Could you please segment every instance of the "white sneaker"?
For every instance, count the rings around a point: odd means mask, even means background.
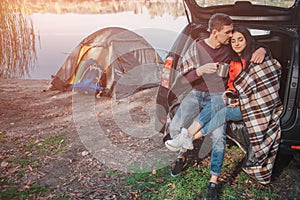
[[[194,148],[193,143],[193,137],[190,137],[188,134],[188,130],[186,128],[182,128],[181,130],[182,140],[182,147],[186,149],[192,150]]]
[[[179,134],[178,136],[173,139],[169,140],[168,140],[165,142],[165,146],[170,150],[175,152],[181,150],[182,146],[181,148],[182,144],[182,134]]]
[[[182,149],[187,149],[192,150],[194,148],[193,143],[193,137],[189,137],[188,134],[188,130],[184,128],[182,128],[181,131],[181,133],[175,138],[171,140],[167,140],[165,143],[166,146],[169,150],[174,151],[178,151]]]

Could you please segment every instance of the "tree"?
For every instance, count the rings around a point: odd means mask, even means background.
[[[29,69],[36,67],[36,46],[35,48],[36,39],[35,35],[32,21],[30,17],[29,12],[24,4],[22,4],[21,0],[1,0],[0,9],[0,73],[0,77],[8,78],[15,77],[19,78],[29,74]]]

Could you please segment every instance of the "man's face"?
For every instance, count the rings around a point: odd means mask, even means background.
[[[216,31],[216,39],[219,43],[224,44],[229,44],[230,40],[231,36],[232,38],[233,25],[226,25],[220,30],[222,31]]]

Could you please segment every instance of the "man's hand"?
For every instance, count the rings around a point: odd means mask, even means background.
[[[263,61],[267,52],[266,51],[264,48],[261,47],[255,51],[252,55],[251,60],[250,58],[250,62],[252,62],[256,64],[261,64]]]
[[[206,64],[201,66],[196,69],[196,72],[197,76],[203,76],[205,74],[211,74],[216,72],[217,68],[217,63],[208,63]]]
[[[227,91],[225,91],[222,95],[222,99],[225,105],[226,105],[226,95]]]

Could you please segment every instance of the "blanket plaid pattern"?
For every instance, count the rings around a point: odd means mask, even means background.
[[[182,66],[181,64],[179,70],[178,68],[179,75],[183,75],[190,71],[199,67],[200,67],[200,61],[198,53],[199,51],[199,46],[195,40],[190,46],[189,48],[184,55],[182,61]]]
[[[259,168],[243,168],[243,170],[262,184],[266,184],[270,183],[274,163],[278,149],[281,135],[280,122],[280,116],[282,112],[282,105],[279,94],[281,71],[281,65],[276,59],[270,59],[259,65],[252,65],[246,70],[239,75],[235,82],[235,88],[239,91],[240,97],[241,113],[249,135],[251,145],[260,166]]]

